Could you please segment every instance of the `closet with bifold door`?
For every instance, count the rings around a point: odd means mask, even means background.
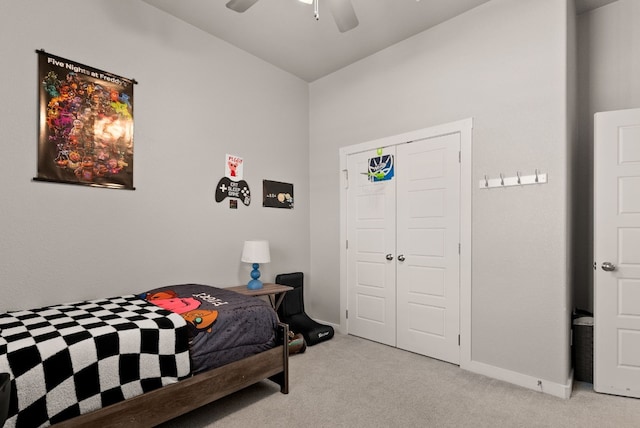
[[[460,327],[460,200],[461,193],[460,133],[453,133],[347,155],[346,204],[346,237],[347,325],[350,334],[456,364],[460,361],[459,337]]]

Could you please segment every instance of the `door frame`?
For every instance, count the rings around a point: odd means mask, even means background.
[[[472,142],[473,118],[462,120],[400,134],[340,148],[339,152],[340,162],[340,331],[348,335],[348,324],[346,316],[348,305],[347,260],[346,242],[347,238],[347,159],[349,155],[424,139],[459,133],[460,135],[460,245],[460,349],[460,367],[465,368],[471,364],[471,345],[472,341],[471,316],[471,266],[472,196]]]

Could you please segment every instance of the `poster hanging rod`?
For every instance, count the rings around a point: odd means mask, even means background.
[[[134,187],[126,187],[122,185],[109,183],[96,183],[72,182],[60,180],[52,179],[41,177],[33,177],[32,181],[53,183],[64,184],[79,185],[91,187],[113,189],[131,190],[133,191],[137,189]]]
[[[53,54],[48,53],[43,49],[36,49],[35,52],[39,54],[45,54],[49,56],[53,57],[57,59],[64,60],[64,59],[60,57]],[[132,83],[137,85],[138,83],[136,79],[130,78],[124,78],[128,80]],[[87,68],[91,68],[83,64],[77,63],[75,64],[77,64]],[[111,75],[111,73],[103,72],[107,74]]]

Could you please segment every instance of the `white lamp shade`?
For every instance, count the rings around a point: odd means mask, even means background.
[[[241,261],[247,263],[270,263],[270,258],[269,243],[265,240],[254,240],[252,241],[245,241],[242,254]]]

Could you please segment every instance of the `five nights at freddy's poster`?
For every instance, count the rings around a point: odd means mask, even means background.
[[[133,88],[135,81],[90,67],[38,50],[39,115],[38,170],[35,180],[48,181],[127,189],[133,190],[133,156],[134,150],[133,127]]]

